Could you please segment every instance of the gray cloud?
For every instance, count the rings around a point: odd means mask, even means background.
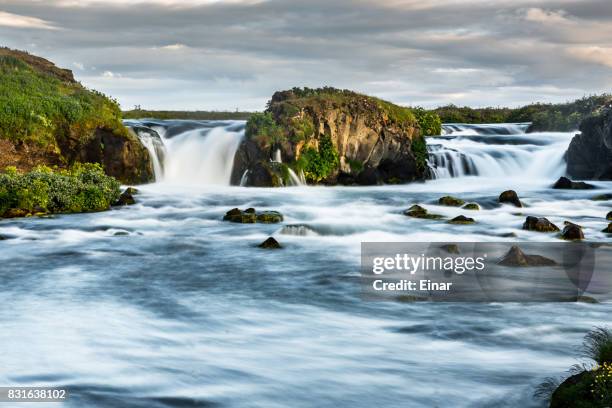
[[[475,106],[514,105],[536,101],[561,101],[612,89],[612,11],[607,0],[521,0],[492,2],[480,0],[394,1],[359,0],[182,1],[158,0],[138,1],[0,0],[0,12],[20,16],[22,24],[0,24],[0,38],[6,45],[39,54],[73,70],[83,83],[117,97],[126,108],[137,103],[152,108],[195,109],[261,109],[273,91],[290,87],[332,85],[374,94],[402,104],[433,106],[450,102]]]

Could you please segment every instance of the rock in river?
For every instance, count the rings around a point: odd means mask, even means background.
[[[581,226],[566,221],[565,226],[561,234],[561,238],[565,240],[584,240],[584,235]]]
[[[272,237],[269,237],[263,242],[259,245],[257,245],[261,248],[268,249],[279,249],[283,247],[278,243],[278,241]]]
[[[258,213],[254,208],[249,208],[243,211],[237,208],[234,208],[226,213],[222,220],[238,223],[277,223],[283,221],[283,217],[281,213],[277,211],[263,211]]]
[[[566,177],[560,177],[558,181],[551,187],[554,189],[594,189],[595,187],[594,185],[583,182],[579,182],[573,181]]]
[[[448,222],[452,224],[471,224],[475,223],[475,220],[472,218],[467,217],[463,215],[460,215],[454,218],[449,221]]]
[[[557,232],[561,230],[546,218],[542,217],[541,218],[530,216],[528,216],[521,229],[532,231],[545,232]]]
[[[523,207],[523,206],[519,198],[517,193],[513,190],[508,190],[501,193],[498,200],[501,203],[506,203],[515,205],[517,207]]]
[[[549,266],[553,266],[557,264],[554,260],[538,255],[529,254],[525,254],[518,246],[512,246],[508,253],[497,263],[502,266],[519,267],[528,267]]]
[[[418,205],[413,205],[408,209],[404,211],[404,215],[415,218],[432,219],[439,219],[444,218],[440,215],[436,214],[430,214],[427,212],[429,211],[424,208]]]
[[[438,202],[440,205],[451,206],[459,206],[464,205],[465,201],[455,197],[449,196],[445,196],[440,198]]]

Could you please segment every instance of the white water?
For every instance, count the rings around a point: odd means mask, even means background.
[[[498,124],[476,125],[450,124],[444,126],[443,136],[428,138],[429,159],[435,178],[474,176],[523,178],[527,180],[533,178],[554,178],[564,175],[565,169],[564,155],[574,133],[557,133],[553,132],[523,133],[527,126],[523,124]]]

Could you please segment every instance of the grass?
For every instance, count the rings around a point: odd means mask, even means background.
[[[22,141],[35,142],[42,146],[56,145],[59,138],[67,138],[85,140],[91,136],[96,128],[106,128],[118,135],[127,137],[128,133],[121,121],[121,112],[117,102],[96,91],[89,90],[73,80],[70,71],[58,69],[47,61],[21,52],[0,48],[0,138],[7,139],[15,142]]]

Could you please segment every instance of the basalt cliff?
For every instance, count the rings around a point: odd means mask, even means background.
[[[411,109],[398,106],[382,100],[349,91],[330,88],[314,89],[295,88],[287,91],[275,92],[265,112],[252,115],[247,124],[245,137],[236,154],[232,175],[231,184],[262,187],[287,185],[301,181],[310,184],[354,184],[369,185],[385,183],[401,183],[425,179],[428,174],[426,145],[417,116]]]
[[[581,122],[580,127],[581,133],[576,135],[572,140],[566,154],[567,166],[567,171],[570,177],[578,179],[612,180],[612,105],[609,105],[597,111]]]
[[[39,165],[67,168],[78,162],[100,163],[106,173],[124,183],[146,183],[154,179],[152,163],[148,153],[136,136],[123,126],[119,106],[115,101],[98,92],[87,89],[75,80],[71,71],[59,68],[49,61],[27,53],[0,47],[0,170],[10,166],[22,171],[28,171]]]

